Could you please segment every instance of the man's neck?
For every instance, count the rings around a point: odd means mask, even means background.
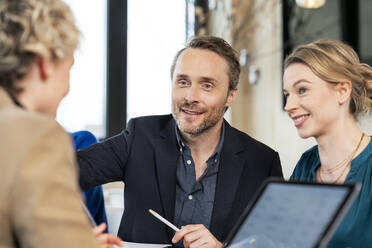
[[[192,135],[181,133],[183,137],[184,141],[190,149],[193,160],[194,160],[196,176],[196,181],[203,174],[207,166],[206,162],[216,149],[218,145],[221,138],[223,120],[222,120],[213,127],[198,135]]]
[[[191,150],[200,153],[200,152],[204,153],[206,152],[211,154],[214,151],[218,144],[220,139],[223,121],[219,121],[216,125],[205,131],[204,132],[197,135],[191,135],[186,133],[180,132],[181,135],[184,141]]]

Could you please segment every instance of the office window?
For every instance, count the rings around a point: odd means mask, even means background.
[[[317,9],[305,9],[296,5],[295,1],[285,0],[283,7],[283,11],[285,16],[284,23],[284,37],[284,43],[285,55],[289,53],[293,48],[299,45],[311,42],[318,39],[336,39],[341,40],[343,36],[341,22],[341,11],[340,1],[327,1],[324,6]]]
[[[372,37],[372,17],[370,13],[371,13],[372,9],[372,2],[369,0],[360,0],[359,6],[360,20],[359,18],[360,26],[360,45],[359,43],[361,60],[366,63],[367,63],[372,66],[372,41],[371,43]]]
[[[128,58],[127,63],[128,67],[127,86],[127,120],[136,116],[166,114],[171,113],[171,90],[170,67],[174,56],[177,51],[183,47],[186,39],[185,24],[186,8],[185,1],[179,0],[164,0],[160,1],[146,0],[128,0]]]
[[[68,131],[75,131],[84,129],[93,132],[97,137],[101,138],[105,136],[104,130],[105,130],[105,108],[106,62],[106,1],[100,0],[64,0],[71,8],[76,18],[78,26],[82,33],[80,45],[75,54],[75,63],[71,71],[70,92],[60,105],[57,115],[57,121]]]

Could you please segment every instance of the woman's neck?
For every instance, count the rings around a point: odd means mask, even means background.
[[[364,138],[358,148],[358,145],[362,136],[362,132],[359,128],[354,120],[350,120],[332,128],[331,130],[317,137],[316,138],[318,144],[319,156],[322,168],[322,169],[326,170],[334,168],[338,164],[342,163],[342,161],[350,160],[357,156],[368,144],[370,138]]]

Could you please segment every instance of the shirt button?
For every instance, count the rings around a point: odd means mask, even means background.
[[[181,154],[183,150],[181,147],[180,150]]]
[[[190,194],[188,197],[189,200],[192,200],[193,198],[192,194],[191,196]]]
[[[215,158],[214,163],[217,163],[217,159],[216,160]]]
[[[189,166],[191,164],[191,160],[188,160],[186,161]]]

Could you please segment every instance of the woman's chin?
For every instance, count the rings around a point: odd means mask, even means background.
[[[305,131],[298,130],[298,134],[300,138],[305,139],[312,137],[314,136],[310,134],[307,132],[303,132]]]

